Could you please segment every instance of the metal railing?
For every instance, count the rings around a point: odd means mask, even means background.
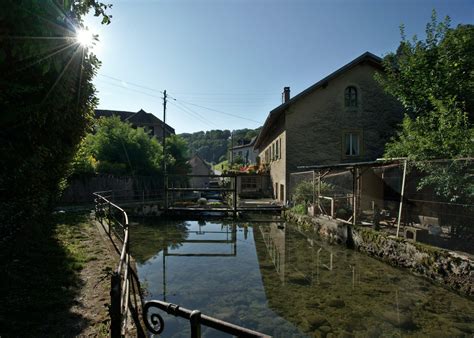
[[[197,310],[191,310],[181,307],[178,305],[156,300],[145,302],[144,309],[145,324],[148,330],[155,334],[160,334],[164,328],[164,322],[161,316],[157,313],[148,313],[153,308],[157,308],[175,316],[177,316],[189,320],[191,328],[191,338],[197,338],[201,337],[201,325],[203,325],[234,336],[241,337],[270,337],[270,336],[248,329],[202,314]]]
[[[150,308],[157,308],[172,314],[189,320],[191,324],[191,337],[196,338],[201,337],[201,325],[206,326],[239,337],[270,337],[270,336],[202,314],[197,310],[192,311],[177,305],[157,300],[148,301],[141,309],[143,296],[138,277],[136,273],[131,267],[129,220],[127,213],[120,207],[109,200],[114,195],[112,191],[94,192],[95,200],[95,215],[107,234],[120,257],[118,265],[111,278],[111,301],[109,312],[111,321],[110,330],[111,338],[135,335],[142,338],[146,336],[140,318],[142,312],[144,325],[149,331],[155,334],[161,333],[164,328],[164,321],[158,313],[149,313]],[[134,321],[136,332],[130,333],[129,328],[130,320]]]
[[[95,213],[96,217],[109,237],[115,249],[120,256],[119,262],[111,277],[111,287],[110,292],[111,300],[109,309],[109,313],[111,321],[110,330],[111,337],[121,337],[127,335],[129,328],[130,320],[134,321],[137,336],[144,337],[145,335],[140,325],[139,314],[141,311],[141,291],[137,275],[130,265],[130,261],[131,257],[129,247],[129,225],[127,213],[117,205],[113,203],[108,199],[113,195],[111,191],[94,193],[95,199]],[[140,299],[136,299],[138,294]]]

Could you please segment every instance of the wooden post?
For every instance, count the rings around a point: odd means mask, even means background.
[[[358,169],[357,167],[353,167],[352,171],[353,175],[353,225],[356,225],[357,217],[357,204],[358,184],[357,186],[358,180]]]
[[[405,159],[404,162],[404,167],[403,172],[401,189],[400,200],[399,210],[397,224],[397,228],[396,237],[400,236],[399,235],[400,225],[402,212],[403,204],[404,193],[405,185],[406,174],[407,166],[407,159]]]
[[[233,198],[233,216],[236,217],[237,209],[237,175],[235,175],[234,177],[234,181]]]

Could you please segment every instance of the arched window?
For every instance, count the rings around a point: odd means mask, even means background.
[[[358,98],[357,91],[356,87],[352,86],[350,86],[345,89],[345,106],[348,107],[357,107],[358,105]]]

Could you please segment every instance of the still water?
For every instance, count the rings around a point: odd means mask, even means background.
[[[203,313],[277,337],[349,336],[372,337],[421,336],[472,337],[474,333],[474,302],[369,257],[337,245],[332,246],[317,237],[313,232],[288,223],[273,222],[171,221],[160,220],[132,225],[131,248],[137,263],[139,278],[147,293],[146,298],[164,300],[191,309],[198,309]],[[190,337],[189,322],[160,312],[165,322],[163,337]],[[224,334],[203,327],[203,337],[220,337]]]

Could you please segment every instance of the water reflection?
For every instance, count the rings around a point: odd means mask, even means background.
[[[449,336],[471,336],[474,332],[474,303],[470,301],[366,256],[339,246],[331,246],[318,238],[313,230],[278,222],[241,223],[225,222],[168,222],[137,225],[132,233],[132,250],[138,262],[138,273],[151,298],[161,299],[203,312],[221,319],[278,337],[298,337],[354,334],[358,336],[440,335]],[[185,321],[168,315],[164,337],[189,337],[189,324]],[[221,337],[219,333],[209,330],[203,330],[204,337]]]
[[[279,223],[270,223],[254,229],[256,246],[265,292],[270,308],[309,335],[326,335],[330,333],[337,335],[354,334],[362,336],[404,335],[455,336],[473,335],[474,330],[474,311],[473,302],[435,286],[424,280],[395,269],[375,260],[339,246],[331,246],[319,240],[313,230]]]

